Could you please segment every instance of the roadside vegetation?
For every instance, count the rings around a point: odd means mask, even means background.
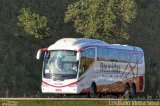
[[[37,50],[40,48],[47,47],[52,44],[57,40],[61,38],[65,38],[70,37],[76,38],[83,37],[100,39],[110,43],[118,43],[138,46],[144,49],[145,56],[146,60],[146,81],[145,92],[140,96],[145,97],[149,95],[156,99],[160,93],[160,54],[160,30],[160,10],[160,2],[157,0],[119,0],[121,1],[113,0],[46,0],[48,1],[40,0],[0,0],[0,97],[51,97],[54,95],[46,95],[42,94],[40,89],[41,81],[41,68],[42,62],[35,60]]]

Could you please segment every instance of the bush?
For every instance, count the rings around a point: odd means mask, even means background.
[[[28,8],[22,8],[20,12],[20,15],[18,17],[19,23],[18,21],[18,26],[22,27],[25,32],[31,36],[35,38],[41,39],[50,35],[48,33],[49,29],[47,26],[47,22],[48,22],[46,17],[45,16],[41,16],[38,14],[31,12],[32,11]]]

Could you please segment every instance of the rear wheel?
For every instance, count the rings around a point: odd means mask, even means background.
[[[130,98],[132,99],[136,94],[136,86],[133,84],[130,90]]]
[[[123,96],[124,99],[129,99],[130,95],[130,88],[129,84],[126,84],[125,89]]]

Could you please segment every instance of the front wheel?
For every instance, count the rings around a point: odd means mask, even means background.
[[[95,98],[96,96],[96,85],[94,84],[92,84],[89,90],[89,97],[91,98]]]
[[[55,94],[55,97],[58,98],[62,98],[66,95],[62,94]]]

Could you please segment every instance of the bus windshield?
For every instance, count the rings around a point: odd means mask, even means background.
[[[78,64],[77,59],[77,53],[76,51],[66,50],[52,50],[54,51],[49,51],[45,53],[44,60],[44,76],[61,77],[71,78],[75,78],[77,75]]]

